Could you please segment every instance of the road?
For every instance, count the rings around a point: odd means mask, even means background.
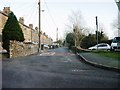
[[[118,87],[118,81],[120,81],[119,74],[115,72],[109,71],[91,66],[82,62],[81,61],[76,55],[71,52],[69,52],[67,48],[56,48],[58,49],[50,50],[41,54],[34,55],[23,57],[15,58],[8,60],[10,59],[3,59],[2,64],[2,84],[3,88],[113,88]]]

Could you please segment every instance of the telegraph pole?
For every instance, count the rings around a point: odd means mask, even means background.
[[[56,37],[56,41],[58,41],[58,27],[57,29],[56,32],[57,30]]]
[[[74,43],[76,48],[77,45],[76,44],[77,39],[76,41],[76,28],[73,23],[73,30],[75,37],[75,43]]]
[[[73,23],[73,30],[75,38],[75,43],[74,41],[75,47],[75,53],[77,53],[77,39],[76,32],[76,28]]]
[[[38,3],[39,7],[39,30],[38,34],[39,40],[38,48],[38,52],[41,53],[41,4],[40,0],[39,1]]]
[[[96,17],[96,35],[97,45],[98,45],[98,24],[97,15]],[[97,50],[98,50],[98,46],[97,46]]]

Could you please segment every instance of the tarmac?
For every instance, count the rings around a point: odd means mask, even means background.
[[[107,57],[103,56],[102,57],[99,55],[94,53],[86,52],[80,52],[82,53],[77,53],[77,54],[82,60],[83,61],[86,63],[91,64],[89,65],[95,66],[99,68],[101,68],[113,71],[118,72],[120,73],[120,60]]]
[[[120,73],[120,60],[119,59],[115,59],[103,56],[102,57],[99,55],[94,53],[88,52],[80,52],[82,53],[77,53],[77,54],[81,59],[82,61],[93,66],[97,66],[96,67],[105,69],[113,71]]]

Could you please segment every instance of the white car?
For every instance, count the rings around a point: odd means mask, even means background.
[[[120,37],[115,37],[112,42],[111,45],[111,51],[115,51],[120,50]]]
[[[3,49],[1,51],[0,49],[0,53],[7,53],[7,50]]]
[[[110,50],[110,45],[106,43],[100,43],[100,44],[87,48],[90,50],[98,50],[96,49],[101,50]]]
[[[49,46],[46,44],[44,44],[44,48],[47,49],[49,49]]]

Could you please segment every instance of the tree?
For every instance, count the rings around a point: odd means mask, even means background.
[[[72,12],[68,19],[69,19],[69,25],[67,25],[68,28],[72,30],[72,32],[75,36],[76,44],[76,46],[80,46],[81,39],[85,36],[85,32],[86,34],[88,29],[85,27],[85,25],[82,15],[80,11],[75,11],[77,12],[73,11]],[[71,27],[71,25],[72,25],[72,26]]]
[[[80,30],[81,28],[81,31],[84,26],[84,22],[81,11],[72,11],[70,16],[68,17],[70,24],[74,24],[74,26],[77,26]]]
[[[72,33],[68,33],[66,37],[66,42],[68,43],[69,47],[69,48],[75,45],[75,35]]]
[[[108,40],[108,38],[104,32],[102,31],[98,31],[98,39],[99,43],[103,43],[101,42]],[[97,30],[96,32],[96,39],[97,37]]]
[[[80,29],[76,26],[74,26],[73,32],[75,36],[76,42],[76,46],[80,46],[82,39],[86,36],[82,33],[81,33]]]
[[[53,43],[59,43],[57,44],[62,45],[62,40],[59,40]]]
[[[3,42],[2,47],[8,51],[9,53],[9,41],[12,40],[21,41],[21,42],[25,40],[24,37],[22,30],[16,17],[13,12],[10,12],[8,15],[8,19],[3,29],[2,34],[2,40]]]
[[[112,33],[115,33],[113,34],[115,37],[118,32],[118,26],[119,26],[118,22],[118,18],[117,18],[111,23],[112,27],[112,31],[113,29]]]
[[[95,35],[93,34],[89,34],[89,35],[84,37],[81,43],[81,48],[86,48],[86,49],[90,47],[95,45],[96,43]]]
[[[94,34],[89,34],[89,35],[84,37],[81,42],[81,45],[79,45],[83,48],[87,48],[86,49],[97,44],[96,39],[96,35]],[[101,35],[103,32],[104,31],[100,32],[99,33],[99,37],[101,38],[99,42],[100,43],[106,43],[110,44],[110,40],[109,42],[107,35],[106,37],[104,33],[101,37]]]

